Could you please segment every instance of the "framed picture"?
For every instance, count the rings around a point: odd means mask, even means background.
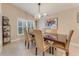
[[[46,25],[48,29],[58,29],[58,17],[54,18],[48,18],[46,21]]]

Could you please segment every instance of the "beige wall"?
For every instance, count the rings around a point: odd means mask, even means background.
[[[1,8],[1,2],[0,4],[0,48],[2,45],[2,23],[1,12],[2,11]]]
[[[77,17],[76,19],[77,15],[76,17],[77,13],[78,11],[79,13],[79,7],[75,8],[73,8],[69,10],[66,10],[62,12],[56,14],[51,17],[58,17],[58,32],[64,34],[66,34],[70,31],[68,30],[74,29],[75,32],[74,33],[72,39],[72,43],[77,44],[79,44],[79,24],[77,24],[77,19],[76,21]]]
[[[11,4],[9,4],[5,3],[7,4],[2,4],[2,13],[3,15],[8,17],[10,21],[11,29],[11,40],[15,40],[18,39],[17,32],[17,21],[19,17],[22,18],[27,19],[25,20],[32,19],[34,18],[29,14],[25,12],[17,7]]]

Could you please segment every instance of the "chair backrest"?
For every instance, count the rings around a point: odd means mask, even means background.
[[[41,30],[37,30],[39,29],[33,31],[35,38],[36,43],[36,47],[39,49],[43,49],[44,45],[44,41]]]
[[[57,34],[57,29],[46,29],[45,32],[48,33],[53,34]]]
[[[69,33],[69,34],[67,38],[66,44],[65,48],[68,49],[69,49],[69,47],[72,35],[73,35],[74,30],[71,30]]]
[[[25,28],[24,30],[24,37],[25,41],[29,42],[28,41],[30,40],[28,32]]]

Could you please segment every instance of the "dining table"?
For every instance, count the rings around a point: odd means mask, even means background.
[[[55,33],[57,34],[49,33],[45,33],[47,32],[43,33],[44,41],[48,40],[47,41],[55,42],[59,42],[65,44],[67,40],[67,35],[65,34],[61,34]],[[33,37],[34,37],[34,34],[32,33],[28,33]],[[51,50],[48,52],[51,53]],[[50,49],[51,49],[51,48],[50,47]]]

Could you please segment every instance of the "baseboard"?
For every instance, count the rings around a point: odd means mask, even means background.
[[[19,39],[13,40],[11,40],[11,43],[14,42],[21,40],[22,39],[17,38]],[[0,48],[2,48],[2,43],[0,43]]]
[[[15,42],[20,40],[22,39],[17,38],[19,39],[13,40],[11,40],[11,42]]]

